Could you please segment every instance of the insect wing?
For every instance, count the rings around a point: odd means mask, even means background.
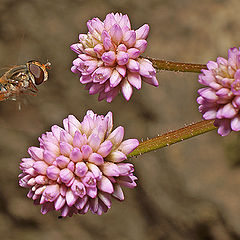
[[[10,93],[9,93],[1,82],[0,81],[0,101],[4,101],[4,100],[8,99]],[[1,81],[1,77],[0,80]]]

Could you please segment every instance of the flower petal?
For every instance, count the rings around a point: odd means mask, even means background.
[[[100,181],[98,181],[97,185],[100,190],[107,193],[112,194],[114,191],[113,186],[111,182],[107,177],[103,176],[102,177]]]

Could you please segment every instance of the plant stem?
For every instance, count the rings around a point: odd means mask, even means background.
[[[215,120],[205,120],[198,122],[179,129],[171,132],[166,133],[160,136],[141,142],[137,148],[126,157],[131,157],[135,156],[161,148],[168,146],[173,144],[199,135],[210,131],[215,129],[217,128],[213,125],[214,121]]]
[[[201,73],[202,68],[203,69],[207,69],[207,66],[204,64],[198,64],[186,63],[176,62],[164,60],[160,60],[152,58],[146,58],[149,60],[153,63],[153,67],[160,70],[174,71],[181,72],[190,72]]]

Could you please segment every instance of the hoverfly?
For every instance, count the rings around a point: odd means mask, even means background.
[[[0,101],[9,100],[16,100],[16,97],[20,95],[21,94],[33,95],[34,96],[36,95],[38,90],[36,86],[37,85],[39,85],[44,82],[47,81],[48,77],[48,73],[46,69],[50,69],[50,67],[51,63],[47,62],[46,64],[41,64],[40,62],[36,61],[32,60],[34,61],[30,61],[23,65],[18,65],[11,68],[0,77]]]

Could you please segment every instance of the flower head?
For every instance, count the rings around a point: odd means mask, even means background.
[[[133,90],[132,87],[139,89],[141,88],[142,80],[155,86],[158,86],[158,82],[156,78],[156,72],[149,60],[140,57],[147,47],[147,43],[146,39],[149,31],[149,26],[146,24],[135,31],[131,29],[130,21],[127,15],[123,15],[120,13],[112,13],[107,15],[103,22],[97,18],[87,21],[88,33],[79,35],[79,43],[71,45],[71,49],[78,54],[78,58],[73,61],[72,72],[79,74],[81,83],[86,84],[86,88],[91,95],[99,93],[99,101],[106,99],[107,102],[111,102],[121,90],[126,100],[130,99]]]
[[[89,110],[81,123],[72,115],[63,120],[64,129],[56,125],[51,127],[51,131],[43,134],[39,139],[40,147],[31,147],[27,150],[31,158],[23,158],[19,168],[23,171],[19,176],[19,183],[21,187],[29,188],[28,197],[33,199],[35,204],[40,204],[42,213],[44,214],[51,210],[61,211],[61,216],[71,216],[76,213],[85,214],[89,209],[92,213],[100,215],[111,207],[111,198],[113,197],[119,200],[124,200],[122,186],[133,188],[136,186],[135,180],[138,179],[133,175],[134,167],[131,163],[122,163],[128,158],[125,156],[135,149],[139,143],[137,139],[130,139],[123,141],[124,132],[124,128],[120,126],[113,131],[112,113],[110,112],[105,116],[94,114],[93,111]]]
[[[203,118],[207,120],[215,119],[214,125],[218,127],[218,133],[223,136],[227,135],[232,131],[240,131],[240,112],[239,114],[240,106],[240,51],[236,47],[229,49],[228,54],[228,60],[221,57],[217,57],[217,62],[209,61],[207,65],[208,70],[202,70],[203,73],[199,75],[199,82],[207,87],[198,90],[199,96],[196,101],[200,104],[199,111],[203,114]]]

